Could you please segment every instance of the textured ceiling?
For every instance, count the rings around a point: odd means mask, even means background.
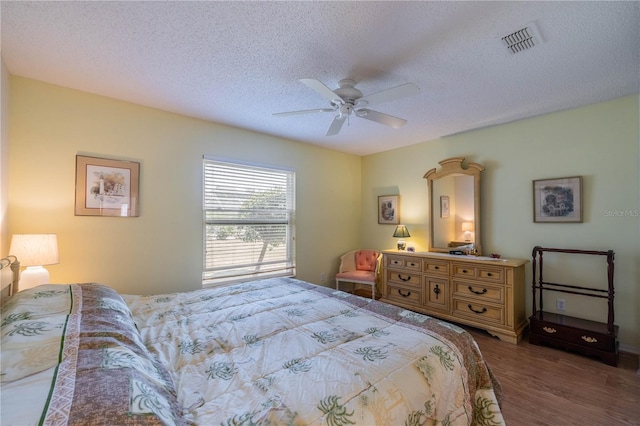
[[[375,153],[474,129],[638,93],[640,84],[640,2],[78,2],[57,2],[1,1],[1,53],[9,73],[156,108],[361,155]],[[328,101],[300,82],[299,78],[316,78],[335,90],[338,80],[351,77],[365,95],[412,81],[422,90],[419,95],[377,105],[373,109],[409,120],[405,126],[395,129],[353,116],[338,136],[324,136],[333,118],[333,112],[275,117],[275,112],[329,107]],[[499,38],[535,21],[544,43],[528,51],[509,55]]]

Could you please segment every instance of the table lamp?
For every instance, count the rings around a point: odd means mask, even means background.
[[[471,240],[471,233],[473,230],[473,222],[463,222],[461,227],[463,232],[464,232],[464,236],[465,242],[470,242]]]
[[[400,238],[397,243],[397,246],[398,250],[405,250],[406,248],[406,243],[403,238],[407,238],[410,237],[408,230],[405,225],[398,225],[395,230],[393,236],[393,237]]]
[[[19,286],[21,290],[31,288],[41,284],[45,284],[49,283],[50,275],[44,265],[50,265],[59,263],[58,247],[56,234],[14,234],[11,241],[10,254],[16,256],[21,265],[27,268],[21,273]]]

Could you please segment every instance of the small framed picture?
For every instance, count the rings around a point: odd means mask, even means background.
[[[140,163],[135,162],[76,155],[76,179],[75,216],[111,216],[134,217],[139,216],[139,204],[138,200]]]
[[[533,199],[534,212],[533,216],[534,222],[541,223],[582,222],[582,176],[573,177],[537,180],[533,181]]]
[[[388,224],[397,225],[400,223],[399,218],[399,195],[386,195],[378,197],[378,224]]]
[[[449,196],[441,196],[440,199],[440,217],[443,218],[449,218],[450,216],[450,200]]]

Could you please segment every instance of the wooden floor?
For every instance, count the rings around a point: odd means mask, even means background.
[[[504,396],[502,410],[507,426],[532,425],[569,425],[592,426],[640,425],[640,375],[637,356],[621,353],[618,368],[606,365],[598,360],[545,346],[529,345],[527,336],[517,345],[502,342],[483,331],[467,328],[475,338],[489,366],[501,384]]]

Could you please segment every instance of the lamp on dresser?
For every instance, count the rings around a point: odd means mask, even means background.
[[[48,271],[44,266],[59,263],[58,247],[56,234],[14,234],[11,241],[10,254],[16,256],[21,265],[28,267],[21,273],[20,280],[20,290],[34,287],[41,284],[45,284],[49,283],[50,275]]]
[[[473,230],[473,222],[463,222],[461,228],[461,229],[464,233],[464,238],[465,242],[470,242],[471,240],[471,233]]]
[[[405,250],[406,248],[406,243],[403,239],[410,237],[410,235],[406,226],[404,225],[398,225],[395,230],[393,236],[394,237],[399,239],[397,243],[397,246],[398,250]]]

